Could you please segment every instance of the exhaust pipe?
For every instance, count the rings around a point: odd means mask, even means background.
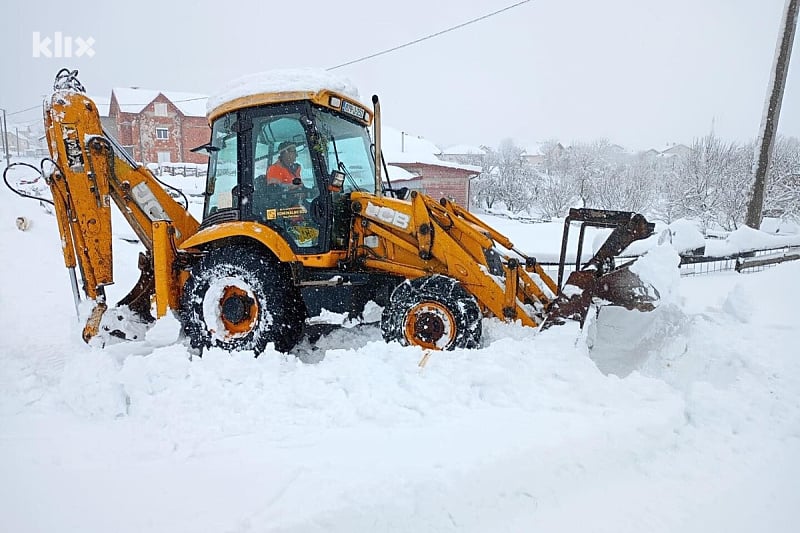
[[[381,116],[379,99],[377,95],[373,95],[372,97],[374,121],[373,124],[373,136],[375,140],[375,187],[376,195],[381,196],[382,194],[382,183],[381,168],[382,162],[381,139]]]

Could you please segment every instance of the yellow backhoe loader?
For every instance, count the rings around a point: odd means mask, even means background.
[[[302,337],[309,318],[327,311],[358,316],[369,301],[384,307],[380,326],[385,340],[432,349],[474,348],[480,346],[482,317],[491,316],[533,327],[544,327],[572,318],[582,321],[594,296],[629,309],[650,310],[657,296],[626,268],[613,269],[613,257],[633,241],[650,235],[654,227],[640,215],[619,211],[573,210],[566,221],[558,285],[534,259],[515,249],[509,240],[462,207],[446,199],[437,201],[421,193],[393,189],[382,168],[379,101],[368,108],[350,94],[309,82],[308,88],[241,94],[219,99],[208,115],[212,138],[200,148],[209,158],[202,222],[198,222],[162,185],[148,169],[134,161],[114,139],[103,131],[96,104],[86,95],[74,71],[63,69],[56,77],[53,94],[45,106],[45,120],[52,171],[44,173],[52,192],[65,261],[78,302],[78,267],[84,293],[94,306],[82,333],[86,342],[104,332],[101,324],[108,307],[104,287],[113,282],[111,202],[117,206],[146,249],[139,258],[140,280],[118,306],[125,306],[147,322],[174,309],[193,348],[263,351],[270,342],[280,351],[290,351]],[[560,292],[569,224],[573,222],[615,228],[609,240],[590,261],[577,267]],[[296,157],[288,183],[272,178],[271,173],[284,151],[293,149]]]

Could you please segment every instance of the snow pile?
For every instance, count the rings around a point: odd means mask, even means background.
[[[340,77],[322,69],[306,68],[295,69],[279,69],[258,73],[243,76],[232,81],[222,88],[219,93],[210,97],[207,103],[207,113],[209,114],[215,109],[238,98],[264,93],[275,92],[315,92],[325,89],[329,89],[359,100],[358,89],[348,79]]]
[[[675,332],[685,326],[685,315],[680,308],[680,277],[678,267],[681,258],[670,244],[665,243],[656,246],[629,266],[630,271],[638,276],[651,297],[656,299],[654,311],[644,312],[613,306],[602,307],[596,315],[590,314],[585,328],[587,345],[590,349],[589,355],[604,373],[626,376],[645,365],[653,355],[670,348]]]
[[[597,363],[601,346],[586,347],[588,333],[571,324],[544,332],[485,318],[482,349],[433,353],[422,368],[423,349],[384,343],[376,325],[338,329],[288,356],[268,349],[258,358],[208,349],[201,359],[173,340],[180,328],[172,315],[159,320],[140,341],[87,347],[80,339],[54,218],[36,204],[0,191],[0,244],[10,257],[0,267],[0,531],[164,532],[511,531],[587,531],[631,532],[795,532],[800,516],[796,487],[800,472],[800,361],[797,357],[800,262],[783,264],[762,273],[701,276],[675,281],[676,250],[663,243],[638,261],[637,272],[666,295],[658,309],[641,317],[661,316],[638,346],[624,346],[621,337],[637,332],[638,322],[626,320],[614,342],[631,352],[628,367],[612,373]],[[561,226],[501,221],[520,249],[557,254]],[[107,288],[111,302],[123,296],[136,281],[138,247],[118,238],[114,241],[117,284]],[[18,231],[14,221],[20,215],[34,221],[27,232]]]
[[[729,234],[727,238],[723,241],[708,241],[705,255],[719,257],[741,252],[781,247],[784,246],[800,246],[800,235],[777,235],[754,229],[747,226],[742,226]]]
[[[679,253],[690,252],[696,250],[702,251],[705,247],[705,239],[695,223],[685,219],[680,219],[673,222],[669,225],[670,239],[673,248]]]
[[[658,293],[661,304],[668,303],[675,303],[679,289],[680,279],[680,272],[678,267],[680,263],[680,257],[677,251],[671,244],[663,243],[649,250],[641,257],[630,265],[630,271],[637,275],[642,281],[655,289]]]
[[[800,234],[800,223],[796,220],[786,220],[778,218],[769,217],[765,217],[762,221],[760,229],[765,232],[775,234],[786,234],[791,235]]]
[[[721,309],[741,322],[746,323],[750,321],[750,316],[755,306],[755,302],[752,301],[742,285],[737,284],[727,296]]]
[[[146,332],[145,339],[148,343],[156,347],[167,346],[178,342],[182,331],[180,322],[171,310],[168,314],[158,319],[154,325]]]

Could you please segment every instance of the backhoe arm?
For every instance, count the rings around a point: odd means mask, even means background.
[[[84,332],[85,341],[96,334],[100,319],[107,306],[103,287],[113,283],[113,260],[111,218],[111,199],[115,204],[148,251],[144,259],[139,262],[144,276],[137,285],[140,311],[149,311],[149,295],[155,290],[159,316],[177,302],[176,271],[173,267],[176,246],[197,231],[198,223],[186,209],[170,197],[149,170],[137,164],[109,137],[103,132],[98,111],[93,101],[85,95],[73,72],[62,71],[57,78],[54,92],[45,108],[45,122],[48,145],[55,168],[47,180],[53,195],[65,264],[73,273],[75,266],[79,267],[86,297],[97,302]],[[159,284],[165,292],[159,294]],[[125,304],[133,300],[130,294]]]

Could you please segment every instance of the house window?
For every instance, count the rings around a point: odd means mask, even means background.
[[[155,116],[159,116],[164,117],[168,116],[167,111],[167,105],[166,103],[162,103],[156,102],[154,104]]]
[[[156,138],[160,140],[166,140],[170,137],[169,136],[168,128],[162,128],[158,127],[157,129],[156,127]]]
[[[169,163],[171,160],[171,156],[170,152],[164,152],[158,151],[160,152],[157,152],[158,163],[160,164],[165,163]]]

